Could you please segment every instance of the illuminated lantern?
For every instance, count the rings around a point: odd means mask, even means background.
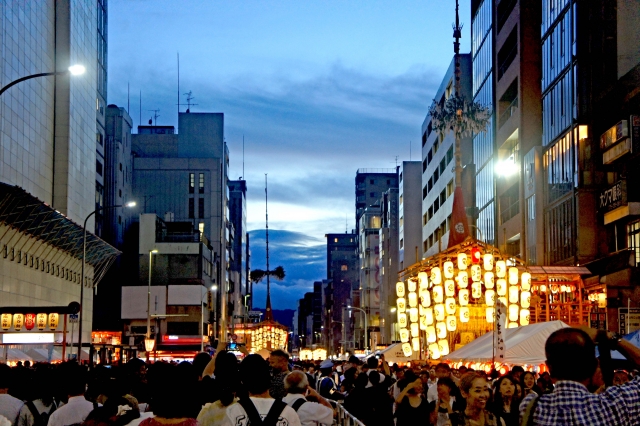
[[[412,279],[409,279],[407,283],[407,285],[409,292],[415,292],[417,287],[416,281]]]
[[[419,329],[423,331],[424,331],[427,329],[427,325],[428,325],[426,321],[426,317],[425,316],[421,316],[419,322]]]
[[[518,323],[516,322],[509,322],[507,326],[507,328],[516,328],[518,327]]]
[[[405,343],[409,341],[409,330],[405,328],[401,328],[399,331],[401,343]]]
[[[445,294],[447,297],[451,297],[455,295],[455,282],[452,280],[446,280],[444,284],[445,290]]]
[[[472,298],[477,299],[479,299],[482,295],[482,287],[480,282],[473,282],[471,288],[471,292]]]
[[[494,287],[494,276],[493,272],[485,272],[484,277],[484,282],[486,289],[493,289]]]
[[[446,318],[446,326],[448,331],[452,332],[456,330],[457,328],[457,320],[455,316],[453,315],[451,315]]]
[[[445,261],[443,265],[443,272],[445,279],[449,279],[453,278],[454,274],[454,267],[453,262],[449,261]]]
[[[463,323],[468,323],[470,318],[470,312],[468,307],[466,306],[460,308],[460,321]]]
[[[405,312],[406,310],[406,302],[405,298],[402,297],[397,299],[397,309],[399,313]]]
[[[436,325],[436,331],[437,337],[441,339],[446,338],[447,334],[446,324],[443,322],[437,322]]]
[[[433,299],[434,303],[439,304],[437,303],[442,303],[444,298],[444,291],[442,285],[438,285],[433,287],[432,292],[433,290]]]
[[[419,351],[420,349],[420,341],[418,337],[416,337],[412,339],[412,344],[413,348],[411,348],[415,351]]]
[[[516,304],[519,302],[519,291],[517,286],[510,286],[509,289],[509,303]]]
[[[410,331],[411,333],[411,337],[418,337],[419,335],[419,325],[415,323],[414,323],[412,324],[411,325]]]
[[[461,270],[466,270],[467,268],[467,257],[466,253],[462,252],[463,253],[458,253],[457,257],[458,265],[458,269]]]
[[[413,308],[417,307],[418,303],[418,298],[416,293],[414,292],[410,292],[408,295],[408,303],[411,308]]]
[[[565,285],[561,285],[560,287],[560,291],[562,292],[566,292],[567,291],[567,287]]]
[[[485,293],[485,304],[488,306],[494,306],[495,304],[495,291],[493,290],[486,290]]]
[[[507,293],[507,284],[505,279],[498,279],[496,282],[496,291],[499,296],[505,296]]]
[[[432,359],[438,359],[440,358],[440,354],[438,345],[437,343],[433,343],[429,345],[429,351],[431,360]]]
[[[461,288],[467,288],[468,284],[468,275],[467,271],[460,271],[458,274],[458,286]]]
[[[606,308],[607,306],[607,302],[606,293],[602,292],[603,293],[598,293],[598,300],[597,298],[599,308]]]
[[[409,318],[412,323],[417,323],[419,315],[418,314],[418,309],[416,308],[412,308],[408,310],[409,314]]]
[[[449,346],[448,341],[443,339],[438,341],[438,348],[441,356],[445,356],[449,354]]]
[[[530,311],[527,309],[521,309],[520,312],[520,325],[524,326],[529,325],[530,319]]]
[[[403,343],[402,346],[403,353],[405,357],[411,357],[413,353],[411,346],[409,343]]]
[[[509,284],[513,285],[517,285],[519,283],[518,270],[516,267],[509,267],[508,270]]]
[[[27,330],[31,330],[34,328],[36,321],[36,315],[32,313],[29,313],[25,315],[24,320],[24,325]]]
[[[47,320],[48,318],[46,313],[38,313],[36,316],[36,325],[39,331],[40,330],[45,330],[47,326]]]
[[[432,308],[426,308],[424,312],[425,321],[427,325],[432,325],[434,322],[434,317]]]
[[[403,282],[397,282],[396,285],[396,291],[397,297],[404,297],[405,295],[405,287]]]
[[[434,326],[428,326],[426,332],[427,337],[427,341],[428,343],[432,343],[436,342],[436,331]]]
[[[442,278],[441,271],[439,267],[433,267],[431,271],[431,280],[434,285],[438,285],[442,283]]]
[[[419,305],[418,307],[418,311],[421,318],[422,317],[424,316],[424,310],[425,308],[421,305]]]
[[[540,287],[540,292],[545,293],[547,292],[547,286],[545,284],[541,284]]]
[[[458,294],[459,296],[459,304],[460,306],[464,306],[468,305],[469,297],[469,290],[467,289],[461,289]]]
[[[508,306],[508,316],[509,320],[513,322],[518,321],[519,317],[519,306],[514,304]]]
[[[445,301],[445,310],[446,314],[450,315],[455,314],[456,306],[455,299],[453,298],[447,298]]]
[[[11,328],[12,322],[12,315],[8,313],[3,313],[0,318],[0,323],[2,330],[8,330]]]
[[[418,275],[419,289],[428,289],[428,276],[426,272],[419,272]]]
[[[431,304],[431,296],[429,291],[427,290],[422,289],[419,294],[420,296],[421,302],[421,306],[425,307],[425,308],[430,306]]]
[[[494,322],[495,312],[495,308],[491,307],[487,307],[486,310],[486,322],[488,323],[492,323]]]
[[[404,328],[408,327],[407,326],[407,317],[406,313],[399,313],[398,316],[398,323],[399,327]]]
[[[531,287],[531,274],[527,272],[524,272],[521,276],[521,289],[524,291],[530,291]]]
[[[521,303],[521,307],[527,309],[530,307],[531,293],[528,291],[523,291],[521,294],[521,299],[520,297]]]
[[[495,272],[497,277],[500,278],[504,278],[506,275],[506,262],[502,260],[500,260],[495,262]]]
[[[445,313],[445,308],[443,304],[438,304],[434,306],[434,312],[436,321],[444,321]]]
[[[483,255],[483,265],[485,270],[488,271],[492,271],[494,267],[494,258],[492,254],[487,253]]]
[[[472,265],[471,268],[471,275],[472,281],[478,282],[482,280],[482,271],[480,265]]]

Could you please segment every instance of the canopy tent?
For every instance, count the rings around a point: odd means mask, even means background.
[[[551,321],[531,325],[505,329],[505,341],[506,351],[504,363],[520,365],[528,364],[533,365],[544,363],[546,359],[544,351],[545,343],[550,334],[559,329],[569,326],[561,321]],[[444,357],[444,361],[452,361],[491,362],[494,356],[493,339],[493,332],[488,332],[470,343]]]
[[[404,363],[416,360],[418,360],[418,352],[414,351],[411,357],[405,357],[403,352],[401,343],[395,343],[380,351],[370,355],[370,356],[379,355],[377,354],[384,355],[385,361],[392,363]]]

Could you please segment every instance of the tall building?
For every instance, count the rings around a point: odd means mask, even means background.
[[[356,233],[359,233],[359,220],[365,209],[370,205],[378,203],[382,193],[391,188],[397,188],[398,184],[398,178],[396,169],[383,168],[381,169],[359,169],[356,174],[355,182],[356,190]]]
[[[398,198],[398,221],[399,245],[397,262],[399,263],[399,271],[421,260],[422,248],[421,228],[422,206],[420,198],[422,183],[421,161],[403,161],[398,172],[399,187]],[[383,205],[383,214],[386,211]]]
[[[229,223],[233,225],[231,239],[232,237],[232,246],[230,252],[230,282],[229,301],[233,308],[229,310],[235,315],[234,321],[239,322],[245,321],[244,317],[250,309],[252,292],[250,276],[250,263],[249,258],[250,250],[246,219],[247,219],[247,209],[246,198],[247,186],[245,180],[228,180],[229,194]]]
[[[380,201],[381,211],[381,227],[379,231],[380,275],[381,280],[380,305],[381,314],[379,344],[388,344],[397,339],[395,331],[396,315],[394,309],[396,302],[395,284],[398,280],[398,273],[401,269],[399,252],[400,248],[399,237],[399,189],[391,188],[383,193]]]

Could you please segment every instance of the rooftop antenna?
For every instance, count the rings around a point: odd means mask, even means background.
[[[190,106],[199,105],[192,102],[192,101],[196,98],[192,96],[192,91],[189,91],[189,92],[182,94],[186,96],[187,96],[187,103],[185,104],[180,104],[180,103],[177,105],[186,105],[187,107],[186,113],[190,113]]]
[[[177,87],[178,91],[177,94],[177,98],[178,104],[177,102],[178,109],[178,113],[180,113],[180,87],[179,89],[180,83],[179,64],[179,52],[177,52]]]
[[[160,110],[161,109],[156,109],[152,110],[148,110],[154,113],[153,118],[154,126],[157,125],[157,119],[160,115],[158,114]],[[149,122],[150,126],[152,124],[152,120],[150,118]]]
[[[142,124],[141,115],[141,104],[142,106],[141,97],[141,91],[140,89],[139,100],[139,126],[143,125]]]
[[[243,135],[243,143],[242,148],[243,146],[242,153],[243,153],[242,168],[243,171],[242,174],[244,180],[245,172],[245,146],[244,133]]]
[[[348,218],[347,220],[348,215],[349,214],[345,213],[345,234],[349,233],[348,232]]]
[[[397,168],[398,164],[398,160],[399,156],[397,154],[395,157],[395,165]]]

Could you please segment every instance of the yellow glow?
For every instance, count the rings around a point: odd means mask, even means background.
[[[528,291],[524,291],[521,293],[521,297],[520,301],[521,307],[527,309],[530,307],[531,293]]]
[[[494,267],[494,258],[492,254],[488,253],[483,255],[483,265],[485,270],[488,271],[492,271]]]
[[[402,313],[406,311],[406,301],[404,297],[401,297],[397,299],[396,303],[397,309],[399,313]]]
[[[416,337],[412,339],[412,347],[413,351],[417,351],[416,352],[420,350],[420,341],[418,337]]]
[[[434,306],[434,312],[436,321],[444,321],[445,313],[445,308],[443,304],[438,304]]]
[[[458,269],[461,270],[466,270],[467,268],[467,254],[463,252],[459,253],[458,253],[457,257],[458,265]]]
[[[417,307],[418,303],[418,299],[417,294],[413,291],[408,294],[408,303],[411,308],[413,308]]]
[[[444,296],[444,290],[442,286],[441,285],[437,285],[432,288],[433,295],[433,299],[434,303],[438,304],[443,302]]]
[[[409,279],[407,283],[407,287],[409,292],[415,292],[417,288],[417,284],[415,280],[411,279]]]
[[[460,271],[458,274],[458,284],[460,288],[467,288],[468,286],[468,275],[467,271]]]
[[[458,294],[459,296],[459,304],[460,306],[464,306],[468,305],[469,299],[469,290],[467,289],[460,289]]]
[[[447,280],[453,278],[454,274],[454,267],[453,262],[449,261],[445,261],[443,265],[443,270],[444,276]]]
[[[445,300],[445,312],[449,315],[455,314],[456,308],[456,303],[454,298],[450,297]]]
[[[425,289],[421,289],[419,294],[421,301],[421,306],[425,307],[426,308],[430,306],[431,304],[431,296],[429,291]]]
[[[446,338],[447,334],[446,324],[443,322],[437,322],[436,325],[436,333],[438,338],[441,339]]]
[[[443,339],[438,341],[438,348],[441,356],[445,356],[449,354],[449,346],[448,341]]]
[[[427,325],[432,325],[434,322],[434,318],[433,309],[431,308],[426,308],[424,312],[425,314],[425,321]]]
[[[473,299],[479,299],[482,295],[482,287],[480,282],[473,282],[471,288],[471,294]]]
[[[431,271],[431,280],[435,286],[441,284],[442,280],[442,275],[441,271],[439,267],[433,267]]]
[[[404,343],[408,342],[409,340],[410,335],[409,330],[405,328],[401,328],[399,331],[400,337],[401,342]]]
[[[485,293],[485,304],[488,306],[494,306],[495,304],[495,291],[493,290],[486,290]]]
[[[472,281],[478,282],[482,280],[482,269],[480,265],[472,265],[471,268],[471,275]]]
[[[418,337],[419,335],[419,325],[416,323],[412,323],[410,329],[411,337]]]
[[[529,325],[530,319],[530,311],[527,309],[524,309],[520,310],[520,325],[524,326]]]
[[[411,346],[409,343],[403,343],[402,346],[403,353],[405,357],[411,357],[413,353]]]
[[[410,308],[409,311],[409,318],[412,323],[417,323],[418,321],[419,316],[418,313],[418,309],[416,308]]]
[[[496,291],[499,296],[505,296],[507,293],[507,284],[505,279],[498,279],[496,282]]]
[[[494,322],[495,312],[495,308],[491,307],[487,307],[486,310],[486,320],[488,323],[492,323]]]
[[[403,328],[407,327],[407,317],[406,313],[398,313],[398,323],[399,327]]]
[[[521,287],[523,291],[530,291],[531,287],[531,274],[527,272],[524,272],[521,276]]]
[[[403,298],[405,295],[405,287],[403,282],[397,282],[396,285],[396,293],[399,298]]]
[[[515,267],[510,267],[508,270],[509,280],[509,284],[513,285],[517,285],[519,281],[518,273],[518,269]]]
[[[436,360],[434,359],[439,359],[441,355],[440,354],[439,348],[437,343],[433,343],[429,345],[429,348],[430,358]]]
[[[494,287],[495,282],[494,280],[494,276],[493,272],[485,272],[484,276],[484,280],[485,288],[488,289],[493,289]]]
[[[514,304],[510,305],[509,304],[508,313],[509,320],[513,322],[518,321],[519,317],[519,306]]]
[[[517,286],[514,285],[509,287],[509,303],[516,304],[519,302],[519,290]]]
[[[444,284],[445,290],[445,294],[447,297],[451,297],[455,295],[455,282],[452,280],[446,280]]]
[[[426,272],[420,272],[419,274],[418,272],[419,289],[428,289],[428,276]]]
[[[460,321],[463,323],[468,323],[470,318],[470,314],[469,307],[465,306],[460,308]]]
[[[451,332],[455,331],[457,328],[457,320],[455,316],[453,315],[451,315],[446,318],[446,322],[447,330]]]
[[[516,322],[509,322],[507,326],[507,328],[516,328],[518,327],[518,323]]]
[[[427,341],[428,343],[432,343],[436,342],[436,333],[435,326],[428,326],[426,332],[427,337]]]
[[[506,275],[506,262],[502,260],[499,260],[495,262],[495,272],[497,277],[500,278],[504,278]]]

